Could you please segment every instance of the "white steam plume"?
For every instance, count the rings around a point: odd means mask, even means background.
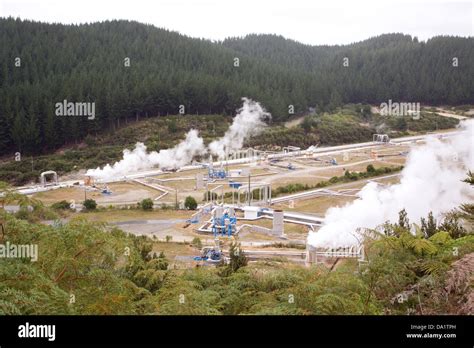
[[[384,188],[372,182],[368,184],[360,191],[358,199],[342,207],[331,208],[327,211],[324,224],[319,231],[308,234],[308,244],[317,247],[334,248],[351,246],[359,243],[355,236],[357,228],[374,228],[388,221],[397,221],[399,211],[405,208],[411,222],[419,223],[421,217],[426,217],[431,210],[436,218],[440,218],[442,214],[466,202],[472,201],[472,188],[461,180],[466,179],[466,172],[474,167],[474,121],[463,121],[460,128],[465,131],[443,142],[434,137],[427,140],[426,144],[413,149],[410,153],[405,167],[401,174],[401,183]]]
[[[214,141],[209,144],[209,149],[212,154],[217,156],[221,159],[225,157],[228,154],[243,147],[244,142],[251,137],[259,134],[266,125],[265,121],[272,117],[270,114],[264,110],[260,104],[247,98],[242,98],[243,102],[244,102],[242,108],[238,110],[238,112],[234,119],[232,124],[226,132],[224,137]]]
[[[194,157],[206,154],[208,150],[204,145],[203,139],[199,136],[197,130],[190,130],[183,141],[171,149],[166,149],[156,152],[147,153],[146,146],[142,143],[138,142],[132,151],[125,149],[123,152],[123,158],[112,165],[108,164],[102,168],[90,169],[85,174],[91,176],[97,179],[107,179],[122,177],[135,172],[152,168],[157,166],[161,168],[171,168],[175,169],[191,163]],[[227,150],[229,152],[242,148],[244,141],[250,137],[259,134],[265,125],[264,120],[272,116],[264,110],[259,103],[243,97],[243,105],[234,119],[232,124],[223,137],[213,142],[209,145],[209,149],[213,154],[217,155],[221,158],[225,156]]]
[[[198,130],[190,130],[183,141],[171,149],[165,149],[158,152],[154,151],[147,154],[146,147],[143,143],[138,142],[132,151],[125,149],[123,152],[123,159],[112,165],[108,164],[101,169],[89,169],[86,174],[94,177],[98,179],[107,179],[124,176],[128,174],[142,170],[153,168],[155,166],[162,168],[178,168],[191,162],[194,157],[205,153],[206,151],[202,138],[198,136]]]

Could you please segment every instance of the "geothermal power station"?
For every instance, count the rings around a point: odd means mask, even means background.
[[[291,262],[311,264],[322,262],[336,262],[340,258],[354,258],[364,263],[364,251],[361,242],[364,228],[374,228],[386,221],[395,219],[399,210],[406,208],[412,219],[418,219],[431,211],[435,214],[442,214],[447,208],[460,205],[469,193],[458,183],[464,177],[466,165],[473,162],[473,148],[465,146],[473,131],[472,123],[465,123],[455,131],[391,139],[385,134],[374,134],[372,142],[328,147],[312,146],[304,150],[290,144],[278,151],[265,151],[243,147],[246,140],[262,131],[270,117],[258,103],[245,99],[242,107],[224,136],[206,146],[196,130],[189,131],[184,140],[173,148],[155,152],[147,152],[146,147],[139,142],[133,150],[125,150],[121,161],[95,169],[90,169],[71,180],[60,180],[54,171],[42,172],[39,185],[17,188],[18,193],[31,195],[46,202],[53,202],[63,199],[69,200],[75,209],[81,209],[81,202],[86,198],[94,198],[99,206],[128,208],[145,198],[153,199],[154,208],[174,206],[184,210],[185,198],[191,196],[198,202],[197,210],[188,210],[186,219],[128,221],[120,222],[120,228],[131,233],[163,239],[169,235],[176,241],[191,241],[197,237],[203,241],[202,255],[177,257],[177,263],[216,262],[226,257],[226,246],[231,240],[238,239],[249,260],[282,257]],[[364,172],[369,164],[375,168],[405,166],[403,170],[370,178],[317,187],[317,183],[327,182],[348,172]],[[277,188],[290,185],[312,185],[296,193],[286,194]],[[298,246],[297,248],[271,247],[276,244]]]

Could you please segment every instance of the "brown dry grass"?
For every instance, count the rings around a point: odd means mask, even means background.
[[[323,197],[301,200],[295,202],[294,208],[289,208],[288,203],[277,204],[272,207],[275,209],[282,209],[288,211],[303,212],[312,213],[324,216],[326,212],[330,207],[337,206],[341,206],[350,202],[354,200],[354,197],[334,196],[323,196]]]
[[[188,219],[191,214],[189,211],[172,210],[163,210],[145,211],[137,209],[127,210],[110,210],[93,212],[81,213],[74,214],[84,217],[88,220],[92,221],[105,222],[116,222],[138,220],[147,220],[170,219]]]
[[[138,202],[145,198],[153,198],[159,195],[159,192],[145,186],[131,183],[122,182],[118,183],[112,183],[108,185],[110,190],[113,192],[112,195],[104,195],[97,191],[90,191],[86,192],[87,198],[96,200],[100,204],[106,204],[110,202]],[[33,195],[33,198],[37,199],[47,204],[51,204],[63,200],[81,202],[85,199],[84,189],[79,187],[71,187],[69,188],[62,188],[38,193]]]

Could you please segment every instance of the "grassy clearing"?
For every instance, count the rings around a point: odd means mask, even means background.
[[[108,185],[110,190],[113,192],[112,195],[104,195],[98,191],[88,191],[85,193],[83,188],[78,187],[62,188],[38,193],[33,195],[33,198],[37,199],[47,204],[51,204],[63,200],[73,200],[78,203],[83,201],[86,194],[88,199],[93,199],[99,203],[106,203],[111,201],[118,202],[127,202],[140,201],[145,198],[152,198],[158,196],[159,192],[145,186],[128,183],[122,182],[124,183],[112,183]]]
[[[340,176],[334,176],[326,181],[321,181],[315,185],[311,185],[299,183],[282,186],[272,189],[272,197],[276,197],[280,195],[291,194],[298,192],[327,187],[331,185],[361,181],[364,179],[373,178],[399,172],[404,167],[381,167],[376,169],[373,165],[366,166],[366,171],[344,171],[344,175]]]
[[[188,244],[183,243],[167,242],[153,242],[152,252],[159,254],[163,252],[169,260],[174,260],[175,257],[179,255],[182,256],[190,256],[199,255],[201,251]]]
[[[292,223],[285,223],[284,225],[284,229],[285,233],[294,235],[296,234],[298,235],[302,234],[306,235],[307,233],[307,229],[305,226]],[[251,221],[247,222],[250,224],[268,228],[271,229],[273,225],[273,220],[269,219],[258,219],[260,220]]]
[[[77,202],[84,200],[84,191],[79,188],[71,187],[73,188],[63,188],[39,193],[32,195],[33,198],[42,201],[43,203],[50,204],[63,200],[74,200]],[[102,195],[96,192],[88,192],[86,197],[96,199]]]
[[[282,209],[288,211],[292,211],[312,213],[318,214],[324,216],[326,212],[330,207],[339,206],[352,202],[355,198],[354,197],[334,196],[325,196],[321,197],[309,199],[294,201],[294,207],[290,208],[287,204],[277,204],[272,207],[275,209]]]
[[[288,211],[298,211],[318,214],[324,216],[327,210],[332,207],[342,206],[355,200],[358,197],[334,196],[322,196],[320,197],[294,201],[294,207],[291,209],[287,203],[274,204],[273,209],[282,209]],[[399,183],[400,177],[393,177],[381,179],[375,177],[371,179],[387,185],[391,185]],[[356,182],[350,183],[344,186],[344,189],[360,189],[366,185],[366,182],[360,182]]]
[[[76,213],[75,215],[83,216],[88,220],[92,221],[105,222],[116,222],[138,220],[146,220],[169,219],[188,219],[191,214],[189,211],[173,210],[163,210],[159,209],[152,211],[145,211],[137,209],[129,210],[124,209],[124,210],[119,209],[117,210],[108,210],[91,212],[83,213]]]
[[[161,185],[174,190],[178,189],[179,190],[194,190],[196,183],[197,182],[193,179],[191,180],[184,180],[166,181],[162,182]]]

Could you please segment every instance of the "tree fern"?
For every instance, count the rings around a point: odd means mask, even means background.
[[[416,253],[421,256],[430,255],[436,254],[438,250],[436,246],[430,241],[426,239],[422,238],[414,238],[410,240],[408,244],[411,249]]]

